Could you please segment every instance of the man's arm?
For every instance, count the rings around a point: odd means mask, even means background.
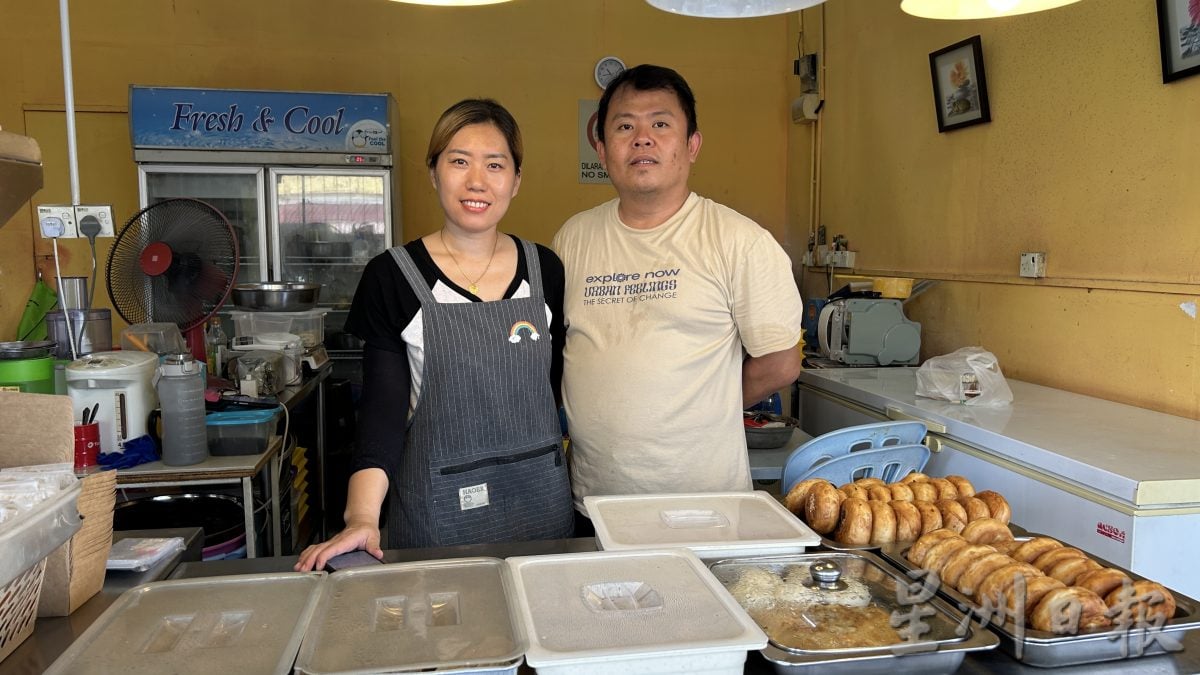
[[[747,357],[743,362],[742,380],[743,392],[743,408],[759,402],[771,394],[789,385],[797,379],[802,369],[802,354],[797,345],[787,349],[770,353],[757,357]]]

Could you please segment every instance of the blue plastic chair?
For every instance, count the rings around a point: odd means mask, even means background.
[[[861,461],[842,460],[829,468],[839,477],[852,466],[857,466],[858,471],[849,471],[843,480],[828,479],[837,484],[842,484],[869,474],[889,482],[885,475],[896,480],[913,470],[920,471],[928,460],[929,452],[921,443],[927,432],[925,424],[918,421],[891,421],[847,427],[812,438],[792,452],[784,466],[781,482],[781,490],[784,495],[800,480],[819,475],[814,472],[821,466],[850,455],[861,455]],[[889,456],[882,454],[862,455],[876,449],[888,450],[903,446],[916,446],[924,450],[923,454],[917,449],[905,450]],[[900,474],[901,467],[908,467]],[[829,477],[820,473],[820,477]]]
[[[925,445],[903,445],[857,451],[827,460],[815,466],[797,478],[797,482],[810,478],[823,478],[838,486],[861,478],[876,477],[887,483],[895,482],[912,471],[921,471],[930,457],[930,451]]]

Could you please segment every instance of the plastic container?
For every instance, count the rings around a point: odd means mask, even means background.
[[[19,391],[29,393],[55,394],[55,359],[51,354],[36,358],[0,359],[0,389],[15,388]]]
[[[7,657],[33,632],[44,574],[46,557],[69,539],[83,525],[76,507],[82,485],[77,483],[46,500],[35,505],[32,511],[22,514],[0,527],[0,661]]]
[[[214,456],[249,455],[261,454],[267,450],[276,427],[280,408],[271,409],[222,411],[208,414],[205,419],[207,431],[208,452]]]
[[[287,355],[282,351],[259,350],[244,351],[235,348],[231,353],[232,359],[228,366],[229,377],[238,384],[242,394],[258,397],[277,394],[282,391],[288,383],[287,377],[291,369],[286,367]]]
[[[208,458],[208,444],[205,417],[205,381],[201,376],[201,364],[188,354],[169,354],[158,369],[156,386],[162,411],[162,462],[171,466],[185,466],[198,463]]]
[[[767,637],[690,551],[681,549],[587,553],[508,558],[528,646],[524,658],[542,675],[618,673],[672,673],[741,675],[748,650],[766,647]]]
[[[324,308],[304,311],[292,312],[247,311],[230,311],[235,327],[235,337],[252,336],[274,333],[289,333],[299,337],[304,349],[324,343],[324,318],[327,312]]]
[[[320,600],[296,661],[296,672],[311,675],[363,673],[407,673],[436,671],[439,675],[462,673],[516,675],[526,643],[512,593],[506,562],[495,558],[466,558],[361,567],[335,572],[325,582]]]
[[[173,323],[158,322],[137,324],[132,325],[122,330],[120,336],[121,350],[150,352],[162,355],[185,353],[189,351],[177,325]]]
[[[604,550],[635,550],[678,546],[688,548],[702,558],[717,558],[747,555],[802,553],[807,547],[820,545],[820,537],[783,507],[775,498],[763,491],[747,492],[616,496],[589,496],[584,498],[585,508],[595,527],[598,545]]]
[[[68,360],[90,354],[112,350],[112,332],[111,309],[93,309],[85,313],[83,309],[70,309],[66,312],[70,317],[71,323],[70,336],[67,329],[67,318],[62,310],[56,309],[46,314],[46,325],[49,339],[57,343],[55,354],[59,359]],[[72,355],[70,338],[75,338],[76,354]]]
[[[253,351],[274,351],[283,355],[284,359],[281,375],[284,385],[299,384],[302,378],[302,361],[304,352],[300,338],[294,334],[284,333],[264,333],[252,337],[242,336],[233,338],[231,349],[236,352]]]
[[[238,575],[157,582],[127,590],[77,638],[46,672],[50,673],[138,675],[144,673],[290,673],[300,642],[312,613],[325,572]]]

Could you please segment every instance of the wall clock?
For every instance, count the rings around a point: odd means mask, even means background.
[[[623,61],[617,57],[613,56],[605,56],[598,61],[594,69],[594,76],[597,83],[602,89],[606,88],[609,83],[625,70],[625,65]]]

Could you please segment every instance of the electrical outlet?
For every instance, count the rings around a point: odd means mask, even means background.
[[[82,221],[84,217],[90,215],[95,217],[100,221],[101,230],[97,237],[113,237],[115,234],[112,211],[111,205],[82,205],[74,207],[75,221],[77,223]]]
[[[839,250],[830,252],[827,264],[834,267],[843,268],[854,268],[856,260],[856,252],[843,250]]]
[[[1020,254],[1020,277],[1041,278],[1046,276],[1046,254],[1043,252],[1024,252]]]
[[[37,209],[40,228],[43,238],[52,238],[50,233],[58,231],[60,226],[57,221],[61,221],[61,237],[77,237],[78,233],[74,211],[72,205],[39,205]]]

